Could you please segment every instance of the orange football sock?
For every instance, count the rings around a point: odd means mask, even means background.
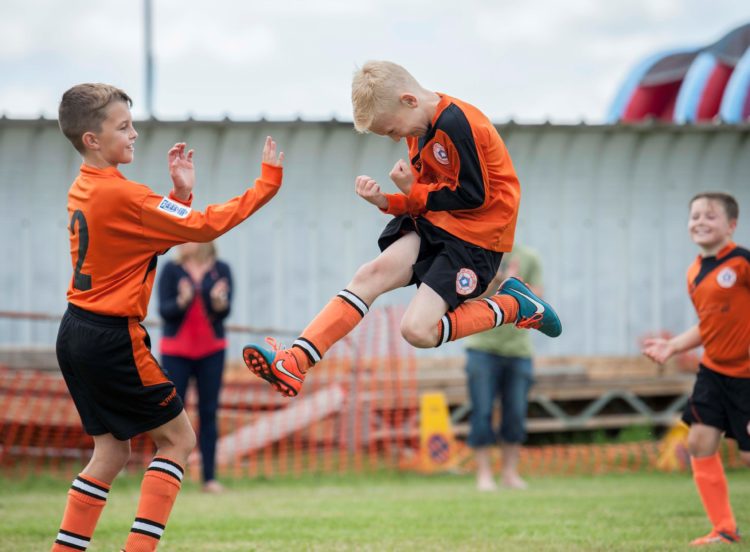
[[[89,544],[99,518],[106,502],[110,486],[88,475],[80,474],[74,480],[68,493],[68,497],[61,525],[56,539],[51,549],[52,552],[69,552],[73,550],[86,550]]]
[[[487,330],[508,323],[515,323],[518,316],[519,305],[516,299],[508,295],[494,295],[488,298],[464,303],[454,310],[446,313],[438,323],[438,340],[436,346]]]
[[[736,529],[736,523],[729,499],[728,485],[720,456],[718,452],[712,456],[699,458],[692,458],[691,462],[693,473],[693,477],[705,510],[714,530],[735,533]]]
[[[163,533],[173,505],[181,486],[184,470],[181,465],[165,457],[155,457],[145,472],[141,488],[141,494],[136,516],[125,544],[124,551],[129,552],[151,552],[155,550]]]
[[[302,371],[306,371],[311,366],[320,361],[331,346],[351,332],[369,311],[369,306],[353,293],[347,290],[342,290],[337,296],[332,299],[304,330],[299,338],[293,342],[292,352]]]

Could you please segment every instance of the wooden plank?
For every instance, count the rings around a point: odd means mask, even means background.
[[[235,458],[245,456],[331,415],[340,411],[344,402],[345,395],[343,389],[336,384],[328,388],[319,390],[289,403],[287,408],[259,416],[251,423],[231,433],[220,438],[217,442],[217,464],[229,463]],[[192,453],[190,463],[195,463],[199,461],[198,453]]]

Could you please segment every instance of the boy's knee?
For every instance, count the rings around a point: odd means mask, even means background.
[[[128,441],[128,446],[122,448],[117,451],[112,459],[113,464],[119,465],[120,469],[124,468],[127,464],[130,458],[131,454],[131,450]]]
[[[687,447],[689,454],[693,457],[703,457],[711,455],[716,451],[712,449],[711,444],[707,440],[689,433],[687,443]]]
[[[197,441],[195,432],[190,424],[184,424],[170,430],[153,438],[158,449],[167,448],[175,450],[186,456],[195,448]]]
[[[100,442],[96,443],[91,463],[95,466],[94,470],[99,474],[105,474],[103,478],[110,481],[127,465],[131,455],[130,440],[118,442],[112,441],[104,443]]]
[[[413,346],[419,348],[433,348],[437,346],[437,341],[436,328],[434,327],[429,328],[425,326],[406,322],[402,322],[401,329],[401,333],[404,339]]]
[[[383,264],[378,258],[362,265],[356,272],[353,279],[353,283],[370,283],[380,275],[383,271]]]

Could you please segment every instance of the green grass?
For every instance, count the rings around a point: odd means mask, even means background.
[[[530,489],[524,492],[501,491],[489,494],[475,492],[472,477],[449,475],[428,477],[406,474],[382,473],[358,476],[308,476],[298,479],[227,481],[228,492],[220,496],[202,494],[194,483],[187,483],[179,496],[160,547],[160,552],[241,552],[258,550],[363,551],[485,551],[547,551],[655,551],[688,550],[687,541],[710,530],[689,474],[640,473],[591,477],[530,478]],[[27,552],[48,550],[57,531],[69,482],[36,477],[25,481],[0,480],[0,551]],[[129,529],[137,504],[139,480],[129,475],[116,481],[89,551],[96,552],[119,550]],[[734,509],[741,526],[750,526],[750,469],[728,473]],[[746,543],[732,550],[750,549]]]

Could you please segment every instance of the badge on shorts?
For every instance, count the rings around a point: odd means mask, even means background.
[[[439,163],[445,165],[449,165],[449,160],[448,155],[446,149],[443,145],[436,141],[433,145],[433,152],[434,156]]]
[[[191,208],[171,200],[167,197],[163,197],[163,198],[158,207],[158,210],[165,212],[169,214],[178,218],[186,218],[191,211]]]
[[[456,292],[460,295],[469,295],[476,289],[477,283],[477,277],[474,271],[467,268],[463,268],[458,271],[456,281]]]
[[[716,278],[717,284],[723,288],[730,288],[736,283],[737,277],[736,272],[731,268],[725,266],[718,274]]]

